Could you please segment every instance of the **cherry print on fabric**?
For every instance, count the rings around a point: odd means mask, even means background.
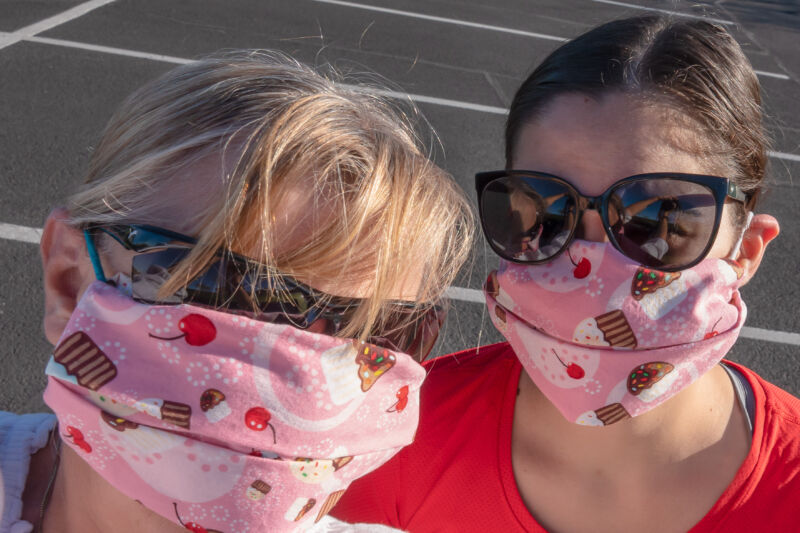
[[[405,408],[408,403],[408,395],[409,389],[407,385],[405,385],[398,390],[396,394],[397,401],[389,408],[388,407],[387,412],[402,412]]]
[[[175,514],[180,525],[182,525],[185,529],[194,533],[224,533],[217,530],[211,529],[207,529],[200,525],[193,522],[184,522],[181,518],[177,508],[177,503],[173,503]]]
[[[577,279],[583,279],[587,277],[591,272],[591,261],[585,257],[581,257],[577,262],[573,259],[572,254],[568,248],[567,253],[570,260],[575,267],[573,271],[573,276]]]
[[[639,266],[606,243],[582,243],[576,240],[569,252],[544,265],[520,265],[501,261],[498,271],[489,275],[485,289],[490,318],[508,341],[531,379],[568,420],[584,425],[603,426],[636,416],[662,403],[689,385],[719,362],[735,341],[746,317],[746,308],[739,295],[738,288],[741,281],[732,265],[725,260],[710,258],[680,273],[665,273]],[[592,270],[583,281],[574,277],[579,254],[589,258]],[[581,283],[602,280],[589,291]],[[511,301],[499,302],[499,294]]]
[[[110,285],[96,282],[86,290],[47,366],[48,384],[44,399],[57,415],[66,445],[75,448],[88,464],[118,490],[157,513],[192,531],[300,531],[328,512],[339,494],[354,480],[379,467],[412,440],[418,422],[420,385],[426,373],[410,356],[340,339],[189,305],[157,306],[140,304]],[[392,404],[400,408],[386,412]]]
[[[152,338],[169,341],[183,338],[190,346],[203,346],[213,341],[216,336],[216,329],[211,321],[203,315],[194,313],[185,316],[178,323],[178,328],[183,334],[171,337],[161,337],[148,332],[148,335]]]
[[[606,251],[605,243],[598,243],[575,240],[566,251],[555,260],[544,264],[527,267],[523,265],[514,265],[521,268],[513,269],[514,273],[521,275],[529,281],[550,292],[563,293],[580,289],[584,291],[602,278],[598,274],[598,270],[602,265]],[[499,283],[499,287],[510,295],[510,299],[520,304],[504,283]]]
[[[566,369],[567,375],[571,378],[576,379],[580,379],[585,376],[585,372],[581,366],[576,363],[565,364],[554,350],[552,350],[554,354],[558,360]]]
[[[271,429],[273,437],[273,443],[277,443],[277,439],[274,427],[269,423],[271,416],[268,410],[262,407],[254,407],[245,412],[245,425],[250,429],[254,431],[263,431],[268,427]]]
[[[82,450],[87,453],[92,453],[92,447],[85,439],[82,432],[78,429],[72,426],[66,426],[66,434],[63,435],[64,438],[70,440],[74,445]]]

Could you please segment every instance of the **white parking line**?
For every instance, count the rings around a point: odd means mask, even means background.
[[[769,151],[768,156],[773,158],[787,160],[800,162],[800,155],[779,152]]]
[[[27,41],[44,44],[85,50],[103,53],[144,59],[177,64],[184,64],[191,63],[193,60],[182,58],[158,54],[129,50],[86,43],[36,36],[24,39]]]
[[[92,44],[59,39],[40,37],[28,37],[23,40],[37,43],[72,48],[130,57],[139,58],[175,64],[182,64],[191,63],[191,59],[177,57]],[[420,103],[425,103],[500,115],[507,115],[507,109],[499,107],[423,95],[386,90],[370,89],[369,92],[396,99],[408,99]],[[800,155],[771,151],[767,153],[771,158],[793,161],[800,161]],[[353,89],[366,90],[356,86],[348,86]]]
[[[482,304],[485,303],[485,298],[483,292],[479,290],[467,288],[450,286],[446,291],[446,296],[451,299],[473,303],[478,303]]]
[[[751,327],[743,327],[741,337],[782,344],[800,345],[800,334],[788,332]],[[38,244],[42,233],[42,229],[5,223],[0,223],[0,239],[34,244]],[[485,302],[483,292],[475,289],[450,286],[445,293],[452,300],[481,304]]]
[[[700,19],[709,21],[724,25],[731,25],[735,22],[700,15],[696,15],[667,10],[642,6],[638,5],[610,0],[591,0],[597,3],[601,3],[623,7],[642,10],[658,12],[683,17]]]
[[[800,334],[795,333],[771,330],[753,327],[744,326],[740,334],[744,338],[748,338],[758,340],[783,344],[796,345],[800,345]]]
[[[753,69],[757,76],[765,77],[769,77],[784,80],[790,80],[789,76],[785,74],[776,73],[763,71]]]
[[[512,34],[536,38],[561,42],[568,40],[567,38],[545,34],[492,25],[483,24],[457,19],[428,15],[420,13],[406,11],[350,2],[339,0],[312,0],[316,2],[336,5],[402,16],[445,23],[495,31]]]
[[[41,238],[42,233],[42,229],[5,223],[0,223],[0,238],[27,243],[38,244]]]
[[[115,0],[90,0],[63,12],[10,33],[6,33],[0,36],[0,49],[40,33],[51,29],[59,25],[80,17],[93,10],[113,2]]]

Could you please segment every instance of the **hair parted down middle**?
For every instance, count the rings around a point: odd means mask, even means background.
[[[532,72],[519,88],[510,107],[505,133],[507,166],[511,166],[521,130],[527,122],[534,121],[558,95],[578,93],[598,97],[615,92],[641,98],[645,103],[664,105],[674,111],[673,120],[682,119],[702,134],[703,146],[695,147],[696,155],[713,162],[749,196],[748,209],[754,208],[766,174],[768,139],[763,122],[760,86],[752,66],[739,45],[724,27],[704,20],[683,19],[657,14],[649,14],[607,22],[558,47]],[[744,220],[742,208],[739,219]]]
[[[259,275],[274,278],[284,273],[301,280],[310,275],[335,280],[369,280],[368,297],[342,335],[365,338],[385,321],[389,297],[415,269],[423,272],[423,282],[410,297],[428,306],[439,300],[470,253],[474,225],[470,205],[449,175],[430,162],[408,116],[364,86],[352,87],[331,79],[277,52],[246,51],[214,56],[176,68],[131,94],[111,120],[92,158],[85,187],[70,198],[69,209],[73,225],[124,223],[163,224],[178,207],[188,214],[182,226],[200,228],[198,243],[163,287],[164,294],[176,291],[205,269],[219,250],[242,253],[265,265]],[[308,208],[289,215],[298,223],[314,228],[311,236],[289,249],[278,249],[273,229],[275,208],[298,191],[307,199]],[[200,162],[219,170],[219,176],[195,176],[190,170]]]

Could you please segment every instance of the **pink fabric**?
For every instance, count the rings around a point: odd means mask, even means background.
[[[734,262],[721,259],[707,259],[690,269],[674,273],[663,273],[640,267],[607,243],[574,241],[569,250],[548,264],[531,266],[502,262],[499,270],[490,274],[485,288],[490,315],[495,325],[507,339],[533,381],[568,420],[581,424],[597,426],[608,425],[649,410],[667,400],[718,363],[734,343],[745,321],[746,308],[738,292],[742,271]]]
[[[76,308],[47,368],[48,384],[44,399],[57,415],[63,440],[118,490],[158,513],[195,531],[246,532],[303,530],[328,512],[351,481],[377,468],[413,439],[418,419],[418,393],[425,371],[409,356],[358,343],[189,305],[157,306],[139,304],[109,285],[97,282],[90,286]]]

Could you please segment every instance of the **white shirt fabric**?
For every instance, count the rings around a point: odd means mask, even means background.
[[[43,413],[19,415],[12,413],[0,411],[0,533],[31,533],[33,525],[21,519],[23,507],[22,497],[27,480],[31,456],[47,444],[50,431],[55,427],[56,419],[55,415]]]

